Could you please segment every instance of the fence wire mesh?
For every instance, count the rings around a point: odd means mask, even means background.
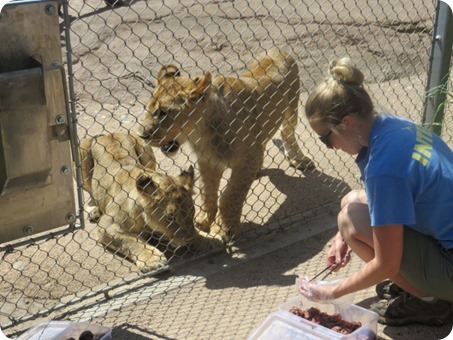
[[[199,163],[193,148],[181,142],[179,154],[170,158],[158,147],[141,144],[139,137],[130,138],[129,133],[143,134],[145,110],[155,91],[161,66],[173,64],[179,68],[182,76],[201,77],[207,72],[228,77],[238,77],[260,54],[276,47],[292,56],[297,64],[301,95],[297,97],[299,122],[296,128],[297,143],[303,153],[313,161],[316,168],[303,171],[290,166],[283,152],[285,141],[279,132],[273,135],[265,150],[262,169],[247,192],[242,208],[236,201],[219,203],[240,212],[240,230],[246,231],[237,244],[307,221],[337,207],[339,198],[349,190],[360,186],[354,161],[325,148],[308,126],[302,109],[308,92],[326,76],[327,66],[332,58],[350,56],[364,72],[366,85],[376,104],[383,110],[421,122],[436,3],[432,1],[302,1],[280,0],[248,1],[236,0],[128,1],[71,0],[61,17],[63,48],[72,69],[70,76],[74,91],[72,102],[77,120],[77,133],[81,148],[90,154],[81,156],[81,170],[93,156],[95,171],[89,165],[82,185],[85,190],[83,210],[89,218],[82,230],[5,250],[0,263],[0,324],[7,334],[14,334],[44,319],[62,317],[107,297],[113,289],[127,290],[145,283],[149,289],[142,296],[154,295],[169,288],[159,282],[161,270],[182,268],[210,253],[223,252],[223,248],[207,236],[192,242],[183,227],[202,207],[200,169],[215,169],[219,160],[206,158],[204,164]],[[137,235],[148,243],[137,250],[135,244],[111,238],[109,233],[99,234],[98,220],[101,215],[109,226],[115,221],[127,229],[138,228]],[[236,181],[234,190],[247,185],[227,170],[215,179],[215,173],[209,173],[213,182],[219,181],[220,192],[225,193],[231,181]],[[192,113],[174,119],[180,130],[173,138],[187,139],[196,116]],[[445,113],[444,138],[452,147],[451,95]],[[159,197],[140,205],[141,193],[150,189],[153,183],[164,189]],[[140,168],[140,175],[121,175],[125,167],[114,160],[121,153],[129,167]],[[141,211],[130,215],[131,205],[154,210],[148,213],[157,220],[149,223],[141,218]],[[248,123],[245,109],[232,124],[237,127],[227,134],[237,133]],[[109,202],[100,210],[90,204],[91,196],[102,197]],[[245,171],[258,161],[247,156],[237,166]],[[173,279],[171,270],[164,281],[178,286],[180,277]],[[165,226],[164,232],[156,227],[144,234],[144,224]],[[198,293],[180,288],[186,299],[191,300]],[[124,177],[142,180],[136,185],[128,186]],[[159,176],[138,166],[137,162],[155,169]],[[153,302],[156,308],[168,308],[157,297]],[[193,194],[190,173],[190,164],[195,167]],[[202,145],[205,135],[201,133],[194,145]],[[149,266],[149,252],[158,257]],[[70,36],[66,37],[63,28],[69,24]],[[169,231],[177,221],[180,229]],[[120,146],[114,144],[109,137],[115,137]],[[235,106],[245,97],[239,94]],[[119,308],[129,305],[126,298]],[[84,320],[83,312],[76,317]],[[183,214],[176,214],[183,207]]]

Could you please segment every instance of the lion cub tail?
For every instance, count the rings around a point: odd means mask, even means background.
[[[94,167],[94,162],[93,157],[91,153],[92,144],[93,142],[93,138],[85,138],[81,140],[79,150],[79,155],[81,164],[82,186],[85,191],[90,192],[92,191],[92,175]]]

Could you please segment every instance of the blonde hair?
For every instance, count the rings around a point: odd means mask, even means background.
[[[353,62],[350,58],[342,58],[329,62],[329,73],[330,77],[320,84],[315,89],[309,96],[306,103],[305,108],[306,117],[310,120],[318,120],[330,125],[335,126],[339,124],[345,115],[354,114],[361,118],[368,118],[372,116],[374,108],[372,101],[368,93],[363,87],[364,76],[362,72],[356,68]]]

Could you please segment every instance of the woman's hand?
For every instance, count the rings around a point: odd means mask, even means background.
[[[328,302],[334,299],[333,293],[336,286],[326,285],[322,285],[317,281],[310,282],[310,279],[307,277],[303,277],[298,279],[299,293],[306,297],[308,299],[315,302]]]
[[[327,254],[327,265],[336,265],[334,269],[335,272],[344,267],[350,262],[351,258],[351,251],[348,252],[348,246],[341,236],[340,232],[338,232],[335,237],[333,242]]]

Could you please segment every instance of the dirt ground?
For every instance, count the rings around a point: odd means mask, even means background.
[[[105,130],[120,128],[135,128],[153,89],[155,76],[162,65],[173,64],[180,66],[183,72],[198,75],[205,71],[224,74],[240,74],[250,60],[260,52],[276,46],[292,54],[299,63],[303,90],[307,91],[326,76],[328,62],[334,57],[351,56],[364,71],[368,84],[383,84],[376,94],[385,94],[385,82],[417,75],[424,78],[430,45],[434,6],[426,1],[415,1],[408,6],[390,1],[381,1],[378,6],[371,6],[364,2],[335,2],[305,3],[297,1],[278,1],[204,0],[136,1],[132,5],[111,10],[98,1],[71,0],[69,11],[71,23],[71,38],[77,112],[80,116],[80,135],[94,135]],[[416,101],[422,93],[415,93]]]
[[[148,297],[145,289],[135,295],[128,295],[122,299],[131,299],[130,306],[113,311],[116,302],[111,303],[104,309],[95,309],[101,315],[92,321],[104,325],[113,325],[112,333],[115,339],[198,339],[247,339],[265,320],[272,313],[278,311],[280,305],[297,295],[294,279],[299,276],[313,275],[323,268],[328,245],[336,231],[330,227],[336,220],[331,216],[321,216],[314,221],[305,225],[296,226],[286,232],[241,249],[235,257],[216,257],[197,264],[200,276],[193,269],[181,270],[179,278],[186,278],[186,284],[175,284],[163,294]],[[389,327],[378,324],[377,339],[409,339],[413,340],[453,338],[452,326],[434,327],[415,325],[400,327]],[[354,303],[367,309],[374,302],[378,301],[373,288],[355,294]],[[353,262],[343,270],[330,276],[328,280],[339,280],[358,270],[363,263],[353,255]],[[220,264],[222,268],[213,269]],[[103,314],[106,309],[111,311]]]
[[[293,284],[296,275],[316,272],[320,266],[335,223],[332,216],[342,195],[359,184],[353,159],[324,148],[307,126],[300,107],[301,124],[297,128],[301,149],[313,158],[318,167],[314,172],[302,173],[288,166],[280,150],[281,142],[278,135],[268,146],[264,169],[250,191],[243,213],[243,227],[251,232],[233,255],[215,254],[199,257],[187,250],[168,251],[175,270],[156,278],[145,278],[136,282],[138,273],[132,264],[106,251],[96,242],[93,224],[87,222],[85,229],[6,254],[0,263],[1,325],[9,325],[12,320],[44,313],[38,320],[61,317],[61,312],[43,313],[61,303],[71,303],[63,310],[65,317],[74,321],[90,321],[113,327],[114,339],[244,339],[281,303],[294,294]],[[173,63],[180,66],[183,73],[200,74],[205,71],[224,74],[239,74],[254,56],[274,45],[293,55],[299,63],[302,88],[301,103],[305,101],[308,91],[325,76],[328,62],[333,58],[348,55],[364,70],[368,88],[379,106],[420,122],[434,15],[434,3],[419,0],[409,3],[384,1],[374,4],[364,1],[337,1],[309,2],[292,1],[198,0],[135,1],[129,5],[113,9],[100,0],[69,0],[70,42],[63,40],[63,47],[71,50],[74,87],[74,105],[77,115],[79,138],[120,130],[136,130],[154,87],[155,76],[162,65]],[[395,329],[379,326],[379,336],[384,339],[440,339],[450,332],[448,327],[437,329],[419,326]],[[176,158],[169,158],[155,150],[160,170],[172,174],[197,161],[190,149],[185,146]],[[365,306],[374,298],[372,290],[356,296],[356,303]],[[35,324],[36,320],[6,330],[6,334],[15,334]],[[119,287],[99,298],[91,296],[91,292],[112,287]],[[248,244],[267,233],[272,236],[257,243]],[[355,260],[351,272],[361,264]],[[131,281],[130,285],[122,286],[123,281]],[[228,172],[221,184],[228,180]]]

